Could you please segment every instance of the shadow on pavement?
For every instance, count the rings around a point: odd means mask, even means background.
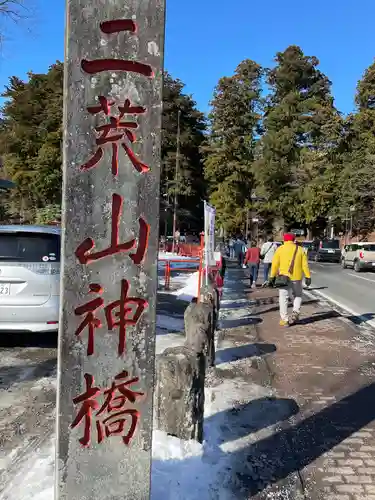
[[[216,365],[229,362],[237,361],[242,359],[254,357],[272,353],[276,352],[276,346],[273,344],[261,344],[254,343],[225,349],[221,349],[216,351]]]
[[[331,310],[333,311],[329,311],[315,314],[306,318],[304,318],[298,321],[299,326],[300,325],[304,325],[311,324],[316,322],[334,318],[341,317],[341,314],[336,311]]]
[[[237,301],[230,302],[226,302],[220,306],[220,310],[227,310],[240,309],[244,309],[251,308],[252,304],[253,306],[253,301],[250,300],[246,302],[235,302]]]
[[[375,313],[364,313],[366,314],[357,315],[359,316],[355,315],[347,316],[347,318],[355,324],[358,325],[360,325],[366,322],[375,318]]]
[[[260,315],[271,312],[275,312],[279,311],[279,306],[277,305],[270,308],[266,309],[265,309],[255,313],[255,314]],[[307,305],[317,303],[320,301],[316,299],[313,299],[309,300],[303,301],[302,308],[303,311],[303,305]],[[292,304],[290,301],[289,305],[291,306]]]
[[[261,323],[262,319],[255,317],[243,317],[245,318],[231,319],[227,319],[223,318],[221,328],[224,329],[228,329],[242,327]]]
[[[0,347],[28,347],[51,348],[57,348],[58,333],[57,331],[53,332],[33,333],[34,332],[13,332],[1,332],[0,337]]]
[[[220,428],[220,435],[216,445],[218,445],[240,439],[265,428],[296,415],[299,411],[299,407],[295,400],[284,398],[265,397],[263,398],[255,399],[250,402],[222,412],[219,412],[205,419],[205,426],[211,427]]]
[[[178,315],[183,317],[185,310],[190,303],[182,300],[181,300],[174,295],[169,293],[164,293],[159,291],[157,294],[156,305],[157,314],[165,314]]]
[[[284,482],[291,474],[298,472],[375,419],[375,405],[368,403],[375,400],[375,383],[365,387],[294,425],[246,447],[230,453],[225,452],[217,446],[213,450],[209,442],[202,457],[195,457],[184,460],[157,461],[155,465],[168,482],[170,477],[181,478],[188,476],[195,477],[197,471],[202,467],[202,463],[216,464],[220,462],[230,464],[234,468],[231,486],[236,499],[246,500],[278,482]],[[211,424],[217,419],[223,431],[223,439],[236,439],[237,434],[248,435],[257,428],[249,409],[252,404],[256,414],[257,409],[255,400],[247,405],[222,412],[207,419]],[[238,422],[239,429],[234,424],[236,411],[249,412],[248,426]],[[267,412],[262,413],[262,418],[272,419],[271,403]],[[211,485],[210,478],[207,478],[207,486]],[[291,410],[295,412],[295,408],[291,402]],[[223,426],[227,421],[227,427]]]
[[[0,367],[0,386],[2,390],[6,389],[15,384],[20,382],[41,379],[39,378],[52,376],[57,365],[57,358],[52,358],[39,362],[41,363],[5,366]]]

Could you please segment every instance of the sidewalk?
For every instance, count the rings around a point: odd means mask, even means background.
[[[231,263],[228,267],[220,317],[221,327],[217,335],[217,361],[206,382],[205,407],[205,441],[203,445],[182,443],[174,438],[165,438],[157,432],[154,437],[153,500],[250,500],[375,500],[375,430],[372,422],[375,417],[375,371],[372,364],[374,347],[373,339],[366,337],[332,311],[322,309],[314,299],[304,302],[300,325],[280,329],[276,290],[266,289],[249,290],[246,272]]]
[[[268,354],[266,359],[275,396],[282,398],[291,398],[299,408],[297,415],[282,425],[283,430],[271,438],[269,445],[274,448],[272,469],[267,472],[267,482],[272,483],[285,478],[291,473],[298,473],[300,487],[305,499],[346,500],[375,500],[375,360],[374,337],[370,333],[366,336],[332,310],[322,308],[317,301],[307,299],[303,304],[301,320],[298,325],[285,329],[278,326],[279,319],[277,299],[278,291],[269,289],[258,289],[249,295],[259,319],[256,328],[260,341],[277,346],[274,354]],[[283,467],[279,468],[279,461],[283,461]]]
[[[269,289],[250,290],[245,271],[230,263],[227,273],[220,317],[221,328],[217,333],[216,366],[207,373],[205,396],[204,443],[182,441],[155,429],[153,439],[152,489],[151,500],[365,500],[375,500],[375,365],[374,338],[360,333],[332,311],[322,309],[315,300],[306,300],[300,324],[286,329],[278,326],[277,291]],[[53,439],[46,449],[32,455],[0,496],[3,500],[53,500]],[[170,346],[184,344],[184,334],[181,330],[183,307],[176,303],[170,308],[165,297],[159,297],[158,315],[165,318],[165,327],[158,330],[156,346],[158,353]],[[175,317],[166,319],[172,308]]]

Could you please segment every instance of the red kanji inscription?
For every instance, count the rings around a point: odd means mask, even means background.
[[[101,251],[91,252],[95,247],[95,241],[91,238],[86,238],[76,249],[75,254],[80,263],[85,265],[106,257],[122,252],[128,252],[136,247],[136,251],[128,255],[137,266],[143,261],[148,245],[150,227],[142,216],[139,219],[139,226],[138,245],[135,237],[124,243],[119,243],[119,226],[123,205],[123,198],[117,194],[112,194],[112,201],[111,228],[111,242],[109,247]]]
[[[84,60],[81,61],[81,66],[84,71],[89,74],[99,73],[105,71],[124,71],[137,73],[149,77],[153,77],[154,75],[152,68],[150,65],[131,60],[119,59],[97,59],[92,61]],[[113,20],[102,22],[100,25],[100,30],[104,33],[109,35],[114,33],[118,33],[122,31],[126,31],[136,33],[137,29],[136,23],[130,19],[120,19],[118,20]]]
[[[126,370],[116,376],[110,387],[103,390],[94,386],[94,379],[92,375],[86,373],[84,376],[86,385],[86,391],[72,400],[75,405],[82,404],[71,426],[73,430],[84,420],[84,436],[78,440],[84,446],[90,445],[93,422],[95,420],[97,439],[99,445],[104,439],[114,435],[121,435],[123,442],[128,446],[135,433],[140,414],[138,410],[131,408],[126,408],[127,403],[135,403],[139,397],[145,396],[143,392],[133,390],[131,386],[139,382],[139,377],[134,377],[128,380],[129,374]],[[100,395],[106,398],[101,406],[97,400]],[[95,415],[92,414],[97,410]]]
[[[102,327],[102,323],[95,313],[100,309],[104,308],[105,317],[108,330],[111,331],[118,327],[119,338],[118,347],[118,356],[124,355],[126,348],[126,329],[128,325],[133,326],[137,324],[140,318],[147,307],[148,303],[145,299],[134,297],[128,297],[129,287],[129,282],[124,279],[121,282],[121,288],[120,299],[112,302],[104,307],[104,300],[100,296],[76,308],[74,312],[76,316],[85,316],[83,320],[78,327],[75,333],[76,336],[80,336],[87,327],[88,333],[87,355],[90,356],[94,353],[94,338],[95,330]],[[96,284],[91,284],[89,288],[89,293],[102,293],[102,288]]]
[[[139,124],[135,121],[130,121],[122,120],[125,115],[138,115],[146,113],[146,108],[132,105],[129,99],[126,99],[123,106],[118,105],[119,114],[116,116],[111,115],[111,108],[115,103],[100,95],[99,100],[99,104],[87,107],[87,111],[91,114],[96,114],[103,112],[109,119],[109,123],[96,127],[95,130],[99,135],[96,139],[96,143],[98,147],[96,151],[88,161],[79,168],[82,170],[89,170],[97,166],[104,154],[103,146],[107,144],[111,144],[112,150],[112,174],[117,176],[118,172],[118,148],[120,143],[136,170],[140,173],[148,172],[151,169],[146,164],[139,160],[133,151],[124,140],[126,139],[132,144],[137,141],[133,130],[138,129]]]

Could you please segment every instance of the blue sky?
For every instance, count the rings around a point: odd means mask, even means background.
[[[375,0],[361,0],[356,8],[354,0],[315,0],[309,3],[298,0],[266,0],[255,2],[251,0],[167,0],[166,52],[165,67],[174,76],[186,83],[186,91],[192,94],[202,112],[207,110],[213,89],[220,77],[231,74],[238,63],[245,58],[250,58],[265,66],[270,66],[277,51],[283,50],[290,44],[299,44],[307,55],[316,55],[321,61],[320,69],[333,81],[333,92],[336,104],[342,112],[347,113],[353,110],[353,97],[357,81],[375,58],[375,40],[373,29],[375,14]],[[25,77],[27,71],[44,72],[57,59],[63,60],[64,42],[64,14],[65,0],[26,0],[34,5],[33,19],[16,27],[7,27],[7,37],[0,60],[0,88],[4,87],[10,75]]]

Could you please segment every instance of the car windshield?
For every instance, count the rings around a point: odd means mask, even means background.
[[[16,232],[4,233],[0,232],[0,260],[7,261],[19,261],[31,263],[42,262],[60,262],[60,236],[55,234],[22,232]]]
[[[369,251],[374,252],[375,250],[375,244],[368,244],[370,245],[365,245],[358,247],[361,249],[366,250],[364,251]]]
[[[322,243],[321,248],[326,249],[340,249],[339,240],[328,240],[330,241],[325,240],[327,241],[322,241]]]

